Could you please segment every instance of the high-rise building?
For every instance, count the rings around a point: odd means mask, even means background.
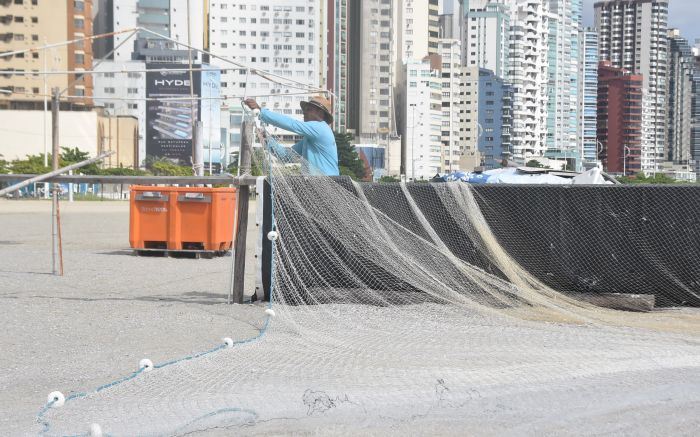
[[[508,160],[511,154],[510,143],[512,89],[510,85],[490,71],[485,69],[479,69],[479,94],[478,117],[479,123],[478,146],[482,159],[483,168],[489,169],[500,168],[503,162]]]
[[[399,4],[397,11],[397,38],[399,58],[398,63],[404,64],[411,60],[421,60],[427,56],[438,52],[439,28],[438,0],[397,0]]]
[[[513,114],[512,147],[514,157],[524,162],[531,158],[544,157],[547,144],[548,66],[549,17],[547,0],[507,0],[510,7],[510,28],[509,73],[507,77],[513,86]]]
[[[92,65],[92,47],[90,41],[80,41],[75,43],[44,50],[16,54],[0,58],[5,74],[0,75],[0,109],[43,109],[44,96],[54,87],[58,87],[73,105],[88,105],[92,104],[93,86],[92,76],[72,74],[62,75],[33,75],[24,73],[48,70],[90,70]],[[0,3],[0,53],[26,50],[47,44],[93,36],[92,15],[92,0],[56,0],[51,2],[43,1],[7,1]]]
[[[597,95],[598,73],[598,35],[594,28],[585,28],[581,33],[580,39],[582,46],[580,51],[579,74],[579,123],[578,134],[579,148],[585,167],[595,166],[598,161],[598,147],[596,135],[597,119]]]
[[[494,72],[498,77],[507,78],[510,72],[509,61],[509,47],[510,23],[511,17],[509,8],[505,1],[489,0],[470,0],[462,3],[463,14],[462,31],[462,52],[463,65],[471,67],[485,68]]]
[[[642,135],[643,93],[643,79],[641,75],[635,75],[621,68],[614,67],[610,61],[600,61],[598,71],[598,97],[597,136],[602,146],[602,159],[604,169],[609,172],[622,173],[627,175],[638,173],[641,169]]]
[[[405,173],[408,180],[429,179],[441,172],[443,167],[442,160],[441,126],[442,106],[442,82],[441,78],[439,56],[425,57],[422,61],[409,60],[405,65],[407,82],[403,119],[406,120],[405,131],[406,168]]]
[[[347,127],[347,101],[349,93],[349,77],[348,65],[349,59],[348,24],[349,14],[348,0],[328,0],[327,5],[327,33],[328,37],[327,48],[327,89],[333,93],[332,101],[334,108],[334,122],[333,126],[336,131],[345,132]]]
[[[695,75],[695,60],[690,46],[687,40],[682,37],[677,29],[669,30],[668,41],[669,53],[667,90],[668,94],[668,146],[666,159],[676,164],[688,164],[693,158],[692,144],[693,90],[693,79]]]
[[[648,90],[643,89],[642,103],[641,146],[640,160],[641,162],[641,170],[646,175],[655,175],[661,168],[662,159],[658,158],[655,152],[654,139],[655,141],[655,124],[654,101]]]
[[[479,121],[479,100],[480,68],[473,66],[463,66],[460,70],[460,88],[461,100],[459,108],[460,124],[459,128],[460,136],[463,140],[460,149],[461,154],[459,162],[460,170],[467,171],[472,171],[477,167],[482,166],[482,159],[479,151],[478,142],[481,132]]]
[[[696,166],[695,170],[698,175],[700,175],[700,41],[696,40],[696,46],[692,48],[695,65],[695,73],[693,79],[692,110],[691,139],[691,146],[693,159],[695,160]]]
[[[285,77],[315,88],[321,88],[327,85],[320,80],[327,70],[325,66],[325,49],[321,44],[321,33],[326,31],[321,24],[327,17],[321,1],[295,0],[286,1],[283,5],[273,4],[261,4],[256,0],[239,1],[224,0],[216,2],[210,11],[210,50],[213,55],[234,60],[250,68],[231,68],[219,61],[211,60],[226,70],[222,73],[221,86],[222,94],[232,96],[251,96],[270,109],[299,119],[303,117],[299,102],[308,99],[308,95],[299,95],[299,89],[285,80]],[[296,137],[289,132],[278,131],[284,141],[293,141]],[[253,70],[269,71],[274,77],[256,74]]]
[[[659,161],[663,159],[667,153],[667,128],[666,124],[667,108],[667,24],[668,0],[605,0],[594,3],[595,15],[595,26],[599,33],[599,60],[609,60],[612,67],[621,68],[643,77],[643,87],[649,92],[650,110],[654,115],[654,145],[655,153]]]
[[[348,126],[356,135],[357,141],[369,143],[387,144],[395,131],[396,118],[394,112],[393,89],[396,64],[396,41],[394,40],[395,0],[356,0],[348,3],[350,60],[349,65],[350,91],[347,102]],[[388,167],[395,168],[400,160],[400,149],[387,150]]]
[[[94,14],[93,25],[93,31],[95,35],[110,33],[114,31],[114,22],[113,18],[114,8],[113,4],[114,0],[93,0],[94,8],[98,12]],[[114,58],[110,54],[114,47],[114,38],[99,38],[92,41],[93,55],[93,59]]]
[[[441,39],[439,43],[441,62],[442,99],[441,108],[441,131],[442,153],[442,173],[449,173],[460,170],[459,161],[462,152],[461,148],[465,140],[463,133],[460,129],[460,111],[463,100],[460,83],[461,59],[461,48],[459,39]]]
[[[576,161],[580,162],[578,142],[579,98],[579,60],[580,47],[579,34],[582,20],[581,9],[581,0],[549,0],[549,16],[548,90],[547,131],[547,148],[564,154],[569,157],[577,157]]]
[[[139,31],[134,37],[127,33],[114,35],[114,52],[112,56],[115,61],[139,60],[158,63],[183,62],[188,62],[190,55],[186,47],[179,45],[172,41],[161,38],[151,32],[155,33],[182,43],[190,45],[199,50],[204,49],[205,19],[205,0],[190,0],[189,11],[185,2],[176,0],[119,0],[112,3],[112,10],[113,30],[117,31],[138,27],[146,29],[152,32]],[[193,63],[201,62],[202,58],[200,53],[193,50],[191,54]]]

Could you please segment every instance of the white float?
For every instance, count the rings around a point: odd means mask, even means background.
[[[271,317],[275,317],[275,315],[276,315],[274,310],[270,308],[267,308],[265,311],[265,313]]]
[[[278,237],[278,233],[275,231],[269,231],[267,235],[268,240],[273,241],[275,241]]]
[[[224,337],[226,338],[223,338],[223,341],[226,346],[227,347],[229,348],[233,346],[234,342],[232,338],[228,337]]]
[[[102,437],[103,435],[102,429],[101,429],[100,425],[94,423],[90,425],[90,434],[89,432],[90,437]]]
[[[47,399],[47,403],[52,407],[57,408],[62,407],[65,403],[65,397],[62,393],[58,391],[54,391],[49,394]]]
[[[139,361],[139,370],[144,370],[142,371],[147,372],[153,370],[153,364],[151,360],[146,358],[143,359]]]

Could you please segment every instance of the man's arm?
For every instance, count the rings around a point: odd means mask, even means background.
[[[260,119],[262,121],[306,137],[312,139],[319,137],[319,130],[313,125],[316,123],[309,123],[300,121],[282,114],[276,113],[267,109],[262,109],[260,113]]]
[[[274,138],[268,137],[267,142],[274,154],[279,157],[283,159],[290,159],[290,153],[289,148],[285,147],[277,142]],[[300,141],[291,147],[297,154],[301,155],[301,149],[302,145]]]

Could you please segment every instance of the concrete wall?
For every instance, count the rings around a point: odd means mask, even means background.
[[[110,162],[112,166],[124,165],[130,167],[134,165],[136,137],[138,130],[138,121],[132,117],[112,117],[111,125],[108,118],[99,116],[98,112],[78,111],[61,111],[59,118],[59,146],[64,147],[77,148],[93,157],[101,150],[119,150],[119,156],[113,156]],[[44,146],[51,153],[51,140],[52,124],[50,111],[46,115],[46,139],[44,143],[44,111],[0,110],[0,117],[3,121],[0,139],[0,153],[7,160],[24,159],[28,155],[44,154]]]

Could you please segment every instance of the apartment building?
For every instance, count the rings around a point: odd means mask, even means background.
[[[393,95],[394,78],[396,65],[396,50],[394,36],[395,7],[394,0],[356,0],[350,6],[350,17],[351,35],[349,40],[352,60],[350,64],[351,88],[356,97],[348,109],[349,126],[364,143],[386,143],[395,127],[395,121]]]
[[[511,18],[509,5],[502,1],[490,0],[471,0],[461,4],[463,10],[462,35],[462,57],[464,66],[482,68],[490,70],[499,77],[506,78],[510,73],[509,60],[510,30]]]
[[[544,157],[547,145],[547,133],[549,26],[548,4],[546,0],[507,0],[510,10],[510,23],[509,72],[507,77],[513,86],[513,118],[512,141],[513,156],[522,162],[533,158]]]
[[[112,24],[112,28],[106,27],[104,31],[117,31],[139,27],[182,43],[190,45],[197,49],[204,50],[206,25],[205,7],[209,4],[203,0],[190,0],[188,10],[186,2],[179,0],[117,0],[112,2],[111,18],[106,21]],[[140,60],[151,63],[188,62],[190,55],[187,48],[146,31],[140,31],[135,35],[130,37],[130,33],[116,34],[113,41],[114,53],[109,58],[118,61]],[[201,53],[192,50],[192,63],[198,63],[202,61]]]
[[[696,166],[695,170],[697,174],[700,174],[700,41],[696,40],[695,45],[692,50],[695,66],[695,74],[693,78],[692,116],[691,133],[691,144],[692,154],[695,160]]]
[[[477,167],[481,167],[483,163],[481,154],[477,143],[482,132],[479,123],[479,97],[480,71],[479,67],[473,66],[463,66],[460,70],[460,94],[461,100],[459,108],[460,125],[459,126],[460,137],[463,139],[460,145],[460,169],[464,171],[472,171]]]
[[[93,84],[91,75],[81,76],[77,74],[49,75],[31,74],[46,70],[69,71],[89,70],[92,65],[92,48],[90,42],[80,41],[73,44],[33,52],[17,53],[11,56],[0,57],[0,109],[42,109],[45,96],[56,86],[62,91],[72,106],[90,105],[92,102]],[[0,53],[26,50],[49,44],[92,36],[92,0],[13,0],[0,2]]]
[[[441,139],[442,125],[442,85],[439,56],[434,55],[421,61],[409,60],[405,65],[407,81],[406,100],[403,117],[406,121],[405,144],[406,155],[405,173],[408,180],[427,180],[443,170],[442,157],[443,150]]]
[[[350,82],[348,65],[350,52],[350,45],[348,41],[349,19],[349,11],[348,0],[327,0],[327,7],[327,53],[327,89],[332,92],[332,102],[335,110],[333,128],[339,132],[345,132],[347,128],[347,103],[350,93],[349,86]]]
[[[460,170],[459,165],[459,160],[462,153],[461,147],[465,140],[463,134],[460,130],[460,111],[463,100],[461,94],[460,80],[461,62],[461,45],[459,40],[453,39],[442,39],[438,42],[441,61],[442,100],[441,107],[441,132],[442,154],[442,166],[441,173],[449,173]]]
[[[612,67],[621,68],[643,77],[643,88],[648,90],[651,107],[654,117],[654,146],[656,157],[660,161],[668,155],[666,138],[668,131],[666,126],[667,108],[667,79],[668,69],[667,46],[667,26],[668,0],[607,0],[594,3],[595,17],[595,26],[599,33],[599,60],[609,60]]]
[[[581,43],[579,37],[582,21],[581,0],[549,0],[549,13],[548,86],[547,131],[547,148],[575,158],[571,160],[580,161],[578,142],[579,99],[579,56]]]
[[[479,69],[478,128],[478,147],[481,157],[481,165],[486,169],[493,169],[502,167],[504,162],[509,160],[512,154],[510,135],[512,124],[512,88],[509,84],[489,70]]]
[[[584,167],[592,167],[598,164],[598,147],[596,135],[597,117],[597,94],[598,72],[598,35],[594,28],[587,28],[581,31],[580,39],[581,43],[579,70],[579,112],[578,135],[580,155],[583,160]]]
[[[604,169],[609,172],[619,173],[627,175],[638,173],[641,169],[642,144],[643,92],[643,76],[632,74],[625,69],[614,67],[610,61],[600,61],[598,71],[598,98],[597,137],[602,146],[602,151],[601,155]]]
[[[668,94],[668,145],[666,159],[676,164],[688,164],[694,157],[692,147],[693,91],[693,80],[696,74],[695,67],[695,60],[690,46],[687,40],[680,35],[680,31],[676,29],[671,29],[668,35],[668,44],[669,54],[667,90]]]

